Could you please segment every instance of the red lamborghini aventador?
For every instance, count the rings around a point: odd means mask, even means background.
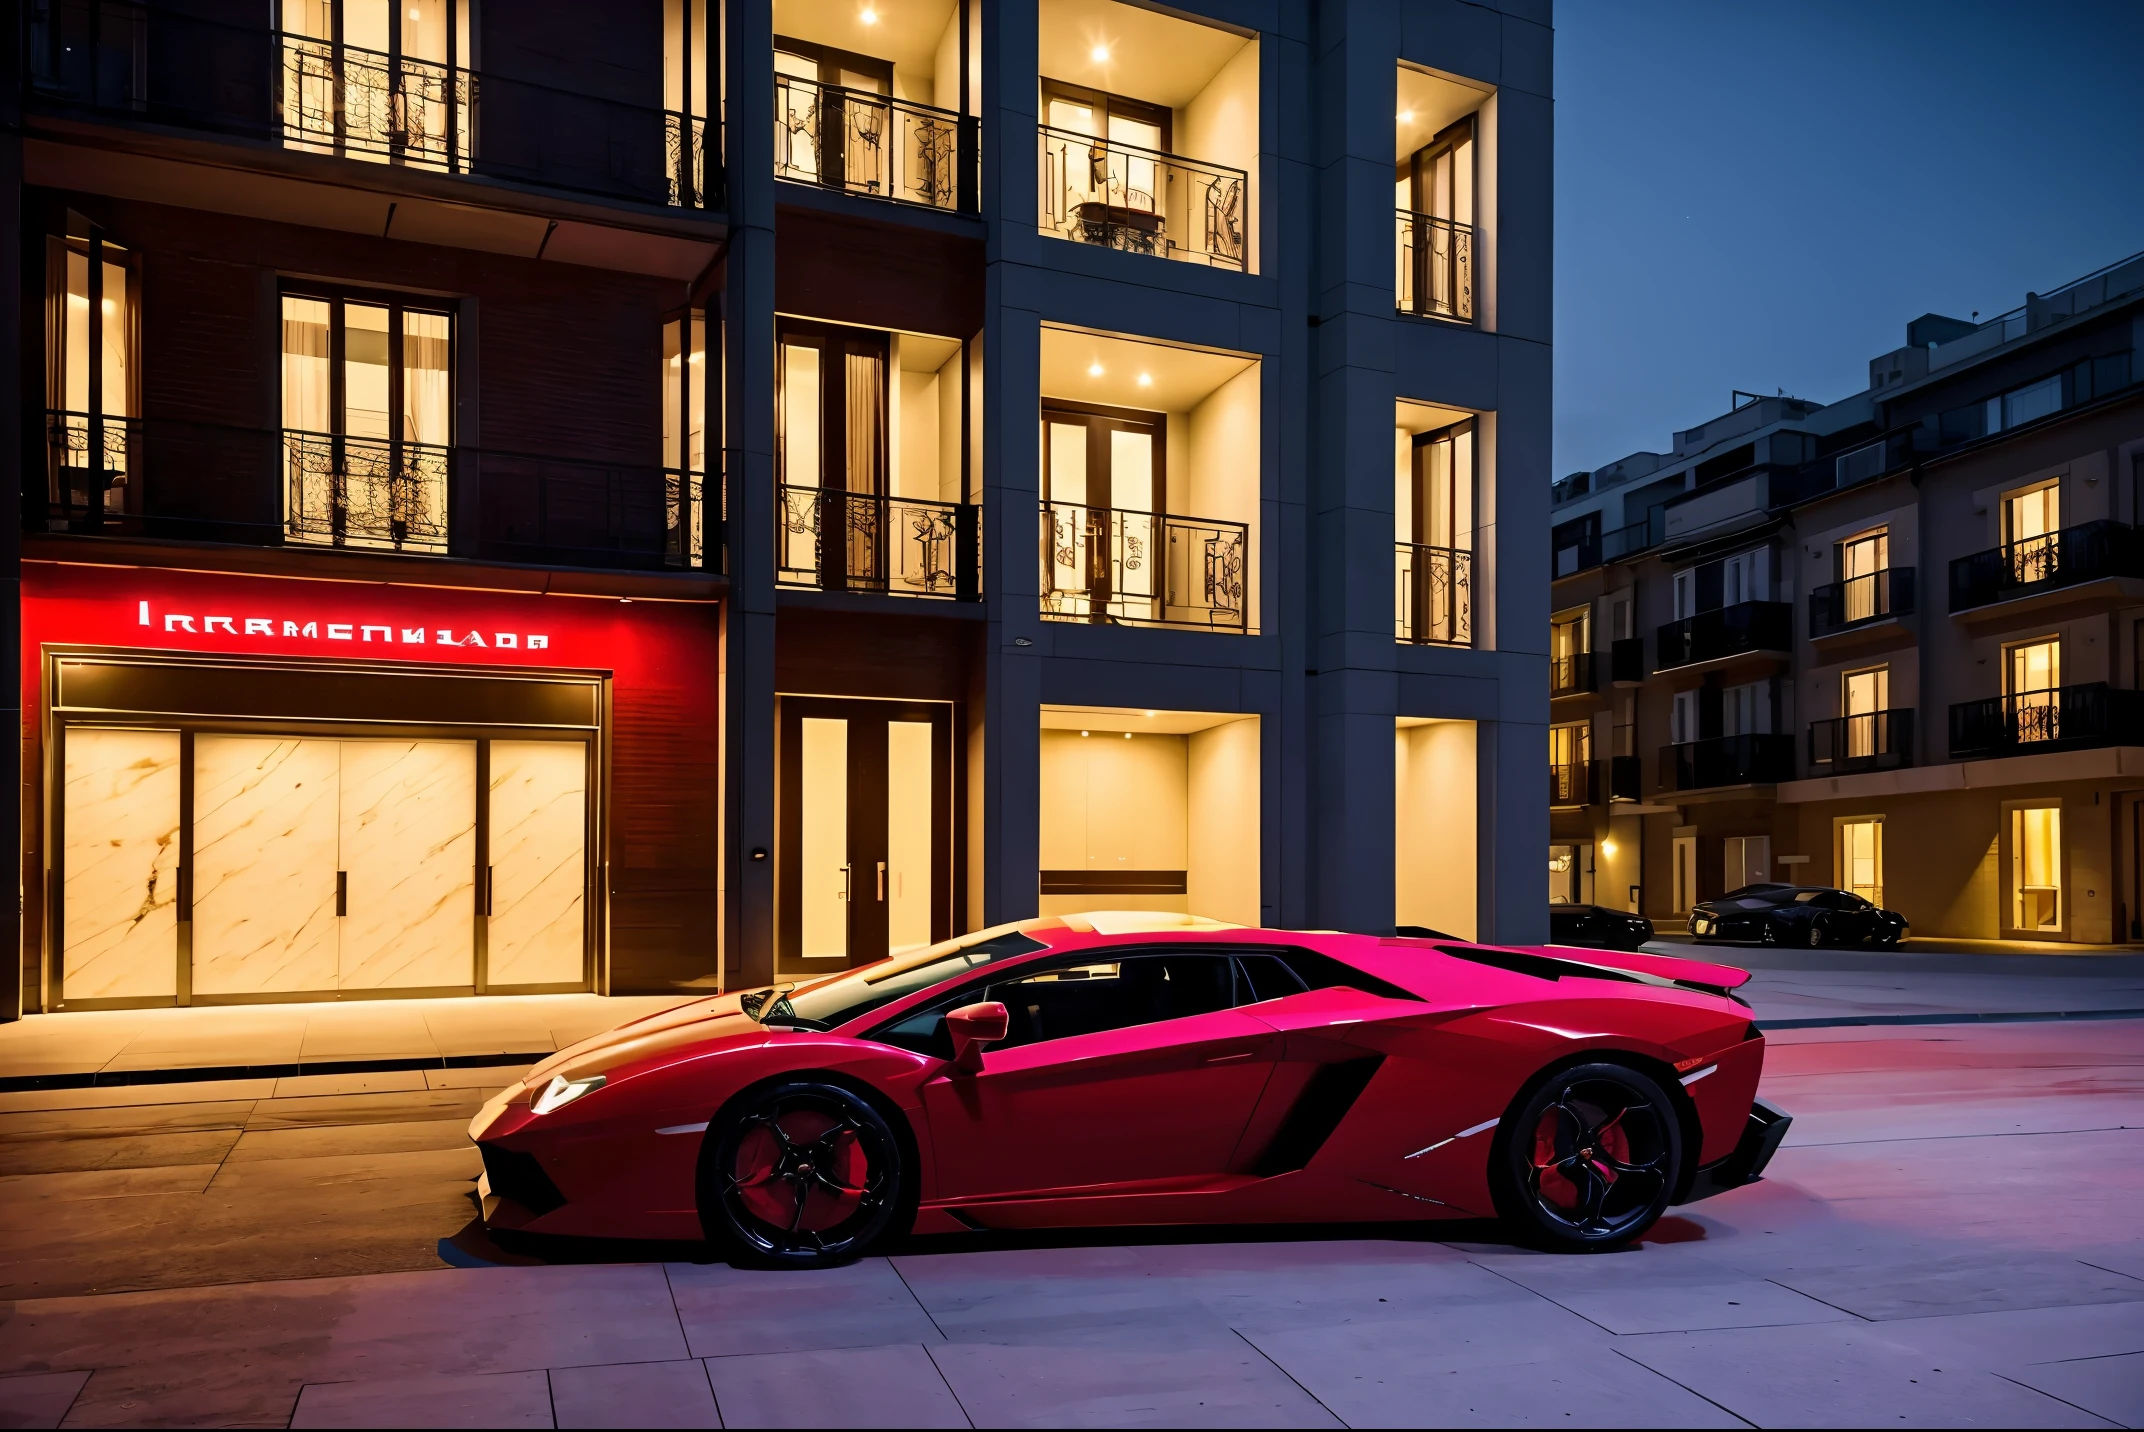
[[[855,1256],[894,1233],[1079,1226],[1499,1217],[1533,1243],[1572,1251],[1616,1245],[1642,1234],[1666,1209],[1758,1178],[1787,1129],[1788,1117],[1756,1098],[1765,1041],[1733,991],[1743,971],[1672,957],[1233,927],[1183,916],[1103,913],[1019,922],[807,983],[700,1000],[628,1024],[548,1058],[483,1108],[470,1129],[483,1154],[483,1215],[494,1229],[637,1238],[710,1238],[755,1261],[804,1266]]]

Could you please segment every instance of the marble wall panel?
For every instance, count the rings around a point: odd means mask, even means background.
[[[341,742],[340,817],[341,868],[347,876],[345,915],[341,920],[339,989],[472,987],[474,980],[476,742],[350,740]]]
[[[583,957],[586,877],[587,748],[580,742],[494,740],[490,752],[490,848],[493,890],[488,940],[488,983],[490,987],[531,984],[578,983],[584,979]]]
[[[333,990],[339,976],[336,891],[340,741],[205,734],[195,737],[193,990],[205,995]]]
[[[180,853],[180,736],[178,731],[72,729],[65,738],[63,885],[61,956],[65,999],[175,998],[177,971],[177,877]]]

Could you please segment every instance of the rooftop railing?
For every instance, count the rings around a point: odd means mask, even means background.
[[[1471,550],[1397,542],[1395,549],[1396,636],[1401,643],[1471,646]]]
[[[1915,609],[1915,568],[1894,567],[1814,588],[1809,595],[1810,636],[1818,638],[1870,622],[1912,614]]]
[[[721,202],[720,124],[699,116],[270,28],[228,23],[142,0],[29,0],[29,97],[46,106],[275,143],[301,151],[505,181],[654,205],[707,209]]]
[[[1247,266],[1248,174],[1242,170],[1047,126],[1039,126],[1040,227],[1055,237],[1132,252],[1239,270]]]
[[[775,77],[775,177],[845,192],[949,211],[976,211],[979,122],[974,117],[916,102],[778,73]]]
[[[1404,313],[1471,323],[1474,317],[1473,272],[1473,226],[1406,210],[1396,210],[1397,308]]]
[[[975,505],[786,485],[780,487],[780,563],[776,580],[785,586],[969,601],[979,600],[979,510]]]
[[[1046,618],[1107,624],[1161,625],[1247,632],[1249,529],[1245,523],[1045,500],[1040,505],[1041,609]]]
[[[2113,745],[2144,744],[2144,691],[2117,688],[2098,682],[2035,690],[1951,705],[1949,716],[1949,742],[1952,759],[2026,754],[2041,751]]]
[[[2024,539],[1954,560],[1950,564],[1950,609],[1953,613],[2012,598],[2107,577],[2144,578],[2144,537],[2137,528],[2107,518]]]
[[[724,537],[721,482],[700,471],[287,430],[263,430],[176,421],[106,418],[94,424],[85,413],[47,412],[44,493],[25,493],[24,525],[28,530],[234,543],[363,549],[563,567],[721,570]]]

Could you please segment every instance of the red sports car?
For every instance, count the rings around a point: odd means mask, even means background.
[[[483,1153],[483,1215],[495,1230],[661,1239],[708,1237],[751,1260],[804,1267],[855,1256],[898,1233],[1120,1225],[1367,1221],[1500,1217],[1525,1240],[1570,1251],[1612,1246],[1641,1235],[1668,1207],[1757,1179],[1786,1131],[1788,1117],[1756,1098],[1765,1041],[1733,990],[1748,978],[1740,969],[1649,954],[1495,947],[1452,940],[1250,929],[1146,912],[1030,919],[810,982],[700,1000],[625,1025],[546,1059],[477,1114],[470,1131]]]

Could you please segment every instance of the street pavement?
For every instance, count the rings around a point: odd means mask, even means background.
[[[924,1239],[846,1268],[803,1274],[735,1270],[692,1246],[546,1249],[549,1263],[494,1248],[474,1224],[466,1117],[509,1070],[468,1069],[0,1093],[0,1298],[0,1426],[944,1426],[1089,1425],[2144,1426],[2144,1241],[2131,1191],[2144,1168],[2144,1019],[1978,1020],[2003,1013],[2088,1014],[2139,1007],[2141,961],[2110,955],[2086,971],[1981,956],[1767,954],[1751,992],[1761,1018],[1845,1021],[1949,1015],[1961,1023],[1834,1023],[1773,1033],[1763,1092],[1797,1117],[1767,1180],[1675,1212],[1638,1248],[1581,1259],[1518,1250],[1480,1224]]]

